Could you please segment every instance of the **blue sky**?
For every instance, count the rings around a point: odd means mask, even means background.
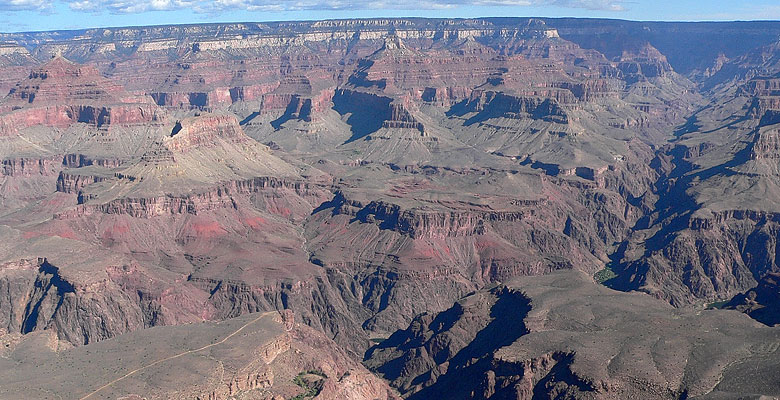
[[[593,17],[644,20],[684,21],[689,20],[780,20],[780,0],[509,0],[305,0],[60,0],[0,0],[0,31],[5,32],[123,26],[214,22],[230,22],[412,16],[433,17],[532,16],[559,17]]]

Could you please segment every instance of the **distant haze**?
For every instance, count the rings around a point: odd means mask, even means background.
[[[331,19],[337,18],[408,17],[412,16],[462,18],[493,16],[588,17],[640,20],[671,21],[780,20],[780,5],[774,0],[717,0],[713,1],[695,0],[682,2],[671,0],[467,0],[447,1],[435,0],[413,1],[409,0],[383,1],[335,0],[279,1],[257,0],[59,0],[52,1],[36,0],[0,0],[0,31],[11,32],[74,29],[114,26],[127,26],[196,23]]]

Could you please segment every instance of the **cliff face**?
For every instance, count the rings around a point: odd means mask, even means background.
[[[6,176],[19,177],[47,176],[54,175],[59,167],[60,161],[58,157],[44,158],[32,158],[22,157],[20,158],[6,159],[2,160],[2,174]]]
[[[68,168],[78,168],[90,166],[98,166],[108,168],[115,168],[121,166],[123,162],[122,158],[100,158],[88,156],[89,155],[71,153],[64,156],[62,162],[62,166]]]
[[[777,227],[775,223],[766,224],[749,219],[735,218],[729,216],[739,216],[742,212],[720,214],[712,218],[691,220],[691,227],[680,231],[662,232],[656,240],[664,240],[663,249],[654,251],[636,261],[628,262],[621,272],[627,276],[633,273],[636,278],[624,282],[618,279],[613,283],[618,287],[637,288],[681,306],[703,300],[712,301],[732,296],[756,285],[756,278],[776,269],[773,252]],[[628,247],[627,252],[636,252],[635,248]]]
[[[648,78],[664,77],[674,69],[668,62],[666,57],[649,43],[638,49],[624,51],[620,58],[617,69],[623,73],[629,80],[638,78],[636,76]]]
[[[183,152],[203,146],[206,147],[214,146],[216,137],[235,143],[241,143],[250,140],[242,131],[235,117],[224,115],[213,116],[200,118],[192,118],[177,122],[172,129],[170,136],[171,140],[166,143],[166,147],[173,152]]]
[[[54,332],[58,339],[77,345],[88,344],[146,327],[158,325],[170,325],[197,320],[197,310],[186,310],[186,301],[176,302],[174,309],[167,309],[165,304],[172,305],[171,298],[185,299],[193,293],[187,293],[187,288],[176,290],[177,293],[161,293],[161,282],[146,282],[132,291],[127,281],[122,281],[122,274],[110,273],[106,279],[82,285],[63,275],[58,267],[52,265],[45,259],[23,260],[4,264],[2,270],[2,283],[7,294],[3,299],[2,325],[6,332],[26,334],[35,331],[48,330]],[[189,303],[198,303],[192,297]]]
[[[286,194],[316,201],[327,195],[327,191],[316,185],[267,177],[259,177],[248,181],[235,181],[224,184],[207,191],[183,196],[174,196],[168,195],[149,197],[119,199],[99,204],[84,204],[74,209],[57,215],[58,218],[67,218],[82,217],[97,213],[127,215],[138,218],[149,218],[162,215],[195,214],[206,211],[227,208],[236,208],[237,199],[252,196],[275,198],[282,197]],[[57,190],[66,193],[81,193],[82,189],[93,183],[102,182],[106,179],[90,176],[72,176],[62,173],[58,180]],[[292,212],[290,208],[277,210],[282,214],[288,216]],[[88,201],[88,197],[80,195],[79,202],[84,203]],[[280,209],[286,202],[282,198],[279,202]]]
[[[96,68],[74,64],[60,57],[56,57],[38,69],[32,71],[26,80],[19,82],[9,93],[0,106],[0,133],[5,136],[17,134],[21,130],[38,125],[59,128],[63,128],[76,123],[85,123],[97,128],[106,128],[111,125],[152,124],[164,118],[162,113],[149,99],[132,95],[124,91],[122,87],[102,77]]]
[[[529,98],[509,96],[502,93],[490,92],[483,92],[475,91],[464,106],[465,111],[478,113],[474,118],[487,118],[484,114],[491,113],[491,117],[499,116],[507,118],[511,118],[520,119],[524,118],[541,119],[564,124],[568,123],[568,118],[564,110],[557,104],[556,100],[541,98]]]
[[[51,332],[60,341],[76,346],[87,345],[151,327],[178,325],[205,320],[222,320],[251,313],[288,309],[297,310],[301,321],[332,337],[351,354],[363,351],[367,345],[366,335],[357,328],[360,322],[353,313],[361,307],[359,300],[335,290],[340,283],[319,277],[309,279],[306,274],[314,272],[296,267],[287,276],[302,275],[296,284],[276,283],[257,283],[255,278],[243,277],[223,278],[218,275],[207,278],[203,271],[189,276],[175,276],[150,268],[137,265],[99,265],[89,276],[79,273],[64,273],[44,259],[9,262],[3,265],[0,285],[6,294],[0,301],[4,311],[0,316],[0,326],[7,333],[26,334],[43,331]],[[200,240],[190,236],[191,245],[195,247],[206,235],[200,232]],[[120,237],[115,231],[113,238],[103,237],[107,246]],[[255,273],[268,273],[263,267],[257,266]],[[266,253],[266,257],[280,258]]]

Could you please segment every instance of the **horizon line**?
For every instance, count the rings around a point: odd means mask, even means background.
[[[508,19],[546,19],[551,20],[556,19],[561,20],[565,19],[613,21],[633,23],[658,23],[681,24],[694,24],[709,23],[716,24],[739,23],[780,23],[780,19],[726,20],[640,20],[617,18],[593,17],[561,16],[556,17],[538,16],[497,16],[462,17],[431,17],[417,16],[401,17],[393,16],[384,17],[380,16],[367,18],[356,17],[352,18],[295,19],[262,20],[248,21],[195,22],[174,23],[168,24],[97,26],[74,29],[27,30],[19,31],[0,31],[2,35],[65,32],[80,32],[98,29],[122,29],[145,28],[176,26],[197,26],[216,25],[249,24],[300,23],[309,23],[326,21],[391,20],[408,20],[412,19],[438,21],[453,20]]]

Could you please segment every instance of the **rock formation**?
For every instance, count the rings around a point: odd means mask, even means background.
[[[270,322],[205,355],[181,355],[195,371],[179,381],[160,365],[142,374],[147,391],[106,368],[78,392],[107,385],[105,396],[169,397],[172,389],[191,396],[286,398],[318,392],[322,398],[392,398],[385,385],[355,362],[374,344],[366,363],[407,397],[522,398],[535,397],[722,397],[778,394],[773,382],[745,377],[749,368],[774,371],[776,331],[747,317],[772,325],[780,216],[780,70],[777,22],[670,24],[606,20],[499,18],[451,20],[403,18],[94,29],[55,33],[0,34],[0,89],[8,89],[0,105],[0,329],[8,346],[0,361],[48,378],[36,384],[18,379],[14,368],[0,374],[0,398],[55,390],[63,365],[89,366],[98,349],[122,354],[121,371],[131,371],[142,363],[124,350],[158,334],[170,341],[147,348],[165,354],[185,348],[179,337],[205,342],[266,312],[294,312],[297,325],[287,335],[277,332],[283,324]],[[52,349],[51,364],[22,356],[35,347]],[[725,301],[739,312],[701,309]],[[617,293],[588,282],[593,275],[600,283],[631,294]],[[250,346],[254,352],[234,353],[237,346]],[[523,276],[552,275],[527,282]],[[262,361],[277,350],[276,361]]]
[[[770,326],[776,325],[780,323],[780,285],[778,285],[779,273],[769,273],[760,281],[757,286],[743,294],[737,295],[730,301],[724,305],[724,308],[735,309],[746,313],[755,319]]]
[[[123,90],[120,86],[101,77],[96,67],[80,66],[61,57],[55,57],[43,66],[31,72],[28,79],[16,85],[0,104],[0,132],[4,135],[10,135],[29,127],[37,125],[62,128],[75,123],[83,123],[99,128],[106,128],[111,125],[146,124],[162,119],[162,114],[149,99],[133,96]]]

